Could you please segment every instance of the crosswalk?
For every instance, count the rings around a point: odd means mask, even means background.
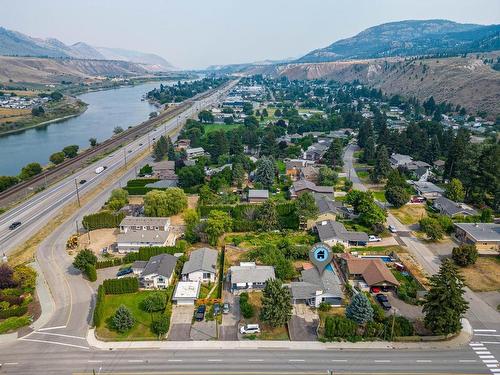
[[[469,343],[470,348],[473,350],[478,357],[480,362],[493,374],[500,374],[500,364],[495,355],[488,347],[497,343],[496,341],[483,341],[484,338],[489,340],[496,337],[500,337],[500,335],[496,334],[497,330],[493,329],[474,329],[474,339],[476,340]],[[498,344],[500,344],[499,340]]]

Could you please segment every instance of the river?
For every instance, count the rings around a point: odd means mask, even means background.
[[[79,145],[80,149],[90,147],[89,138],[95,137],[100,143],[113,135],[113,130],[116,126],[120,126],[124,129],[136,125],[149,118],[149,114],[158,109],[146,101],[141,101],[141,97],[147,92],[163,83],[164,84],[174,84],[173,80],[167,83],[156,81],[133,86],[125,86],[120,88],[86,93],[77,97],[89,105],[87,110],[81,115],[58,122],[8,135],[0,136],[0,175],[17,175],[23,166],[31,162],[38,162],[43,165],[48,163],[51,154],[60,150],[68,145],[75,144]]]

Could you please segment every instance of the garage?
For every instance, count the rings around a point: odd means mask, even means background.
[[[187,281],[179,281],[175,289],[173,298],[173,302],[178,305],[194,305],[195,301],[198,297],[200,289],[200,283],[196,281],[197,282]]]

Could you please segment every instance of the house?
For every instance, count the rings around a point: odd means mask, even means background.
[[[147,289],[165,289],[173,282],[175,267],[178,259],[174,255],[168,254],[161,254],[152,257],[146,262],[137,261],[132,264],[133,273],[140,273],[139,279],[141,286]]]
[[[417,194],[427,199],[432,200],[436,199],[443,195],[444,191],[444,190],[434,184],[430,182],[424,181],[410,181],[410,182],[416,190]]]
[[[285,174],[291,178],[293,182],[294,181],[298,179],[300,175],[302,169],[306,166],[308,161],[307,160],[299,159],[291,159],[285,161],[285,167],[286,171]]]
[[[490,223],[455,223],[455,235],[458,240],[466,244],[474,244],[479,252],[487,252],[489,249],[497,252],[500,251],[500,224]]]
[[[392,167],[395,168],[400,167],[398,166],[403,166],[412,162],[413,160],[412,156],[401,154],[393,153],[390,157],[390,162]]]
[[[261,203],[269,199],[269,192],[268,190],[250,189],[248,192],[248,202],[251,203]]]
[[[333,200],[331,195],[318,193],[313,194],[315,201],[316,205],[318,208],[318,216],[314,219],[309,219],[307,222],[307,228],[309,229],[313,228],[318,221],[332,220],[333,222],[338,217],[348,217],[350,214],[347,208],[343,204],[342,202],[336,201]]]
[[[326,303],[332,306],[341,306],[344,298],[344,294],[342,288],[342,284],[336,272],[331,266],[331,265],[325,269],[321,275],[315,267],[301,271],[300,281],[296,282],[291,282],[290,287],[294,304],[301,303],[317,308],[319,307],[321,303]]]
[[[314,193],[329,194],[333,194],[333,187],[329,186],[319,186],[314,183],[310,181],[304,180],[298,180],[293,183],[290,189],[291,198],[296,198],[302,194],[307,192]]]
[[[230,266],[229,273],[230,287],[233,293],[237,293],[241,291],[259,289],[263,289],[265,286],[267,281],[275,278],[274,266],[265,266],[257,265],[253,262],[241,262],[239,266]]]
[[[176,286],[172,299],[175,304],[180,305],[194,305],[196,299],[198,298],[200,290],[200,281],[179,281]]]
[[[165,246],[171,246],[175,244],[175,240],[168,231],[154,230],[131,230],[124,233],[119,233],[117,236],[117,246],[118,252],[122,254],[125,253],[138,251],[142,247]]]
[[[182,280],[186,281],[215,282],[217,270],[218,251],[210,248],[200,248],[191,252],[189,260],[184,264],[181,275],[182,275]]]
[[[445,165],[445,161],[443,160],[437,160],[433,162],[433,166],[438,170],[444,170]]]
[[[374,287],[384,287],[397,288],[400,284],[392,273],[380,258],[360,258],[351,256],[350,254],[345,253],[340,256],[340,267],[346,279],[365,283],[369,288]]]
[[[301,169],[300,176],[300,178],[314,183],[317,183],[319,178],[319,168],[312,166],[309,165]]]
[[[121,233],[127,233],[131,231],[168,231],[170,226],[170,219],[165,217],[142,217],[126,216],[120,223],[119,228]]]
[[[357,246],[366,246],[369,240],[368,235],[364,232],[360,232],[348,231],[342,223],[331,220],[322,221],[316,222],[316,226],[315,226],[321,241],[331,246],[335,245],[339,243],[346,247]]]
[[[176,174],[175,173],[175,161],[166,160],[164,161],[157,162],[152,165],[154,177],[158,178],[162,180],[178,180],[178,178]]]
[[[190,160],[200,157],[205,155],[205,150],[201,147],[197,147],[195,148],[187,148],[186,151],[187,159]]]
[[[176,143],[177,147],[177,151],[185,150],[190,147],[190,139],[178,139]]]
[[[304,153],[303,158],[307,160],[316,161],[320,160],[323,156],[324,154],[327,150],[329,146],[328,144],[317,142],[308,147],[308,148]]]
[[[463,203],[458,203],[451,200],[443,196],[436,199],[433,203],[433,207],[437,210],[442,214],[447,216],[452,217],[459,215],[464,216],[469,216],[476,215],[479,213],[469,206]]]
[[[419,181],[427,181],[430,174],[430,170],[431,166],[427,163],[423,161],[414,161],[412,157],[408,155],[399,154],[393,153],[390,158],[390,161],[392,168],[404,168],[413,175]]]

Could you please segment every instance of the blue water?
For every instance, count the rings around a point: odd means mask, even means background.
[[[376,259],[380,259],[384,262],[387,263],[392,261],[391,257],[387,256],[360,256],[363,258]]]
[[[329,264],[324,268],[327,270],[331,272],[334,272],[333,268],[331,264]]]

